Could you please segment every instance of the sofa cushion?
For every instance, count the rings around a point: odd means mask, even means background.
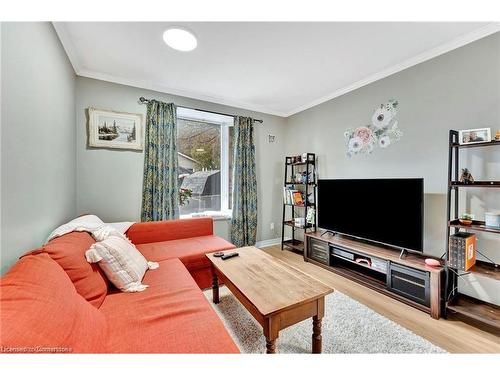
[[[104,240],[93,244],[89,250],[85,253],[87,261],[91,263],[98,263],[108,278],[116,287],[125,292],[137,292],[145,290],[147,285],[142,284],[142,280],[148,267],[148,263],[144,257],[130,241],[124,237],[112,235]]]
[[[213,235],[213,222],[212,218],[206,217],[201,218],[195,218],[159,221],[147,222],[141,222],[133,224],[126,233],[127,237],[135,244],[139,244],[175,240],[194,237]]]
[[[37,353],[46,350],[50,352],[104,352],[107,339],[107,325],[104,315],[77,293],[73,284],[64,270],[46,254],[42,254],[24,256],[11,269],[0,281],[1,294],[0,299],[0,318],[1,324],[0,341],[2,348],[24,348],[24,352],[30,352],[33,347]],[[42,351],[36,349],[41,347]]]
[[[93,305],[98,308],[102,303],[108,291],[108,280],[98,265],[88,263],[85,257],[85,253],[95,241],[88,232],[72,232],[56,238],[52,240],[40,249],[34,251],[32,254],[42,253],[46,253],[64,269],[73,283],[78,293]]]
[[[122,293],[118,292],[108,294],[100,309],[107,318],[109,329],[109,342],[108,351],[119,353],[238,353],[238,349],[229,335],[219,318],[182,263],[177,259],[161,261],[158,269],[147,271],[143,281],[150,286],[142,293]]]
[[[205,254],[217,251],[235,248],[235,246],[222,238],[213,235],[207,236],[195,237],[169,241],[144,244],[137,245],[137,247],[145,257],[147,259],[153,261],[161,261],[176,258],[180,259],[187,269],[191,271],[212,266]]]

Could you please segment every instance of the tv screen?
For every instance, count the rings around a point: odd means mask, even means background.
[[[423,251],[423,178],[414,179],[318,179],[318,224],[319,228],[410,250]]]

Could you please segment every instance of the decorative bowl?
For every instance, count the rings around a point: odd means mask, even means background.
[[[424,262],[425,262],[425,264],[431,267],[437,267],[441,266],[441,264],[438,260],[430,258],[426,258]]]
[[[470,226],[472,224],[473,220],[469,219],[459,219],[459,221],[462,225],[466,226]]]

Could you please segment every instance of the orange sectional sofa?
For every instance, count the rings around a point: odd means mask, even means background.
[[[209,287],[211,282],[211,271],[205,253],[234,248],[232,244],[214,235],[212,219],[200,218],[133,224],[126,234],[149,261],[158,261],[160,268],[146,272],[143,282],[149,286],[144,292],[124,293],[114,288],[108,281],[97,264],[89,264],[83,255],[95,241],[87,232],[73,232],[54,239],[44,246],[25,255],[3,276],[0,282],[0,344],[3,352],[110,353],[239,353],[237,347],[200,289]]]

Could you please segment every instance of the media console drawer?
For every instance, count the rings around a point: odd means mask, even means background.
[[[430,306],[430,276],[428,272],[418,270],[390,262],[388,280],[388,289],[409,299],[428,307]]]
[[[328,242],[317,240],[313,238],[309,238],[308,247],[308,256],[312,259],[327,265],[329,265],[329,247]]]

